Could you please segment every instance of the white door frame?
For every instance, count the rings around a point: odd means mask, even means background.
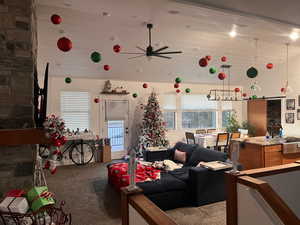
[[[106,111],[105,107],[107,106],[105,105],[107,101],[126,101],[128,105],[128,112],[124,119],[124,150],[122,151],[111,152],[111,155],[112,159],[117,159],[122,157],[127,154],[127,152],[129,145],[129,104],[129,100],[125,99],[117,99],[111,98],[105,97],[107,98],[103,98],[102,105],[102,113],[100,113],[101,117],[100,115],[101,120],[100,124],[103,136],[104,137],[108,137],[108,122],[106,119],[106,114],[105,116]]]

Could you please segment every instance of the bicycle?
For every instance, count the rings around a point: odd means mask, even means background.
[[[57,157],[57,161],[61,161],[63,159],[63,155],[68,151],[69,153],[69,157],[75,165],[85,165],[87,164],[93,159],[95,150],[95,141],[89,140],[91,141],[86,141],[82,139],[77,139],[79,140],[71,140],[67,142],[64,146],[64,148],[61,153]],[[43,158],[47,158],[46,154],[48,150],[49,147],[45,145],[40,145],[39,148],[39,155]]]

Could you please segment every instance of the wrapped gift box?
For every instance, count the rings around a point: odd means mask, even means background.
[[[0,211],[5,212],[17,213],[24,214],[28,211],[29,207],[27,199],[23,197],[6,197],[0,204]]]
[[[22,197],[26,195],[26,192],[24,190],[18,189],[14,189],[16,190],[12,190],[6,193],[6,197]]]
[[[33,220],[29,217],[27,217],[19,218],[18,220],[15,218],[10,217],[6,216],[3,217],[3,218],[5,222],[6,225],[17,225],[15,224],[22,225],[31,225],[33,224]],[[17,220],[17,224],[16,222]]]
[[[27,194],[27,198],[30,204],[30,206],[33,212],[35,212],[41,208],[48,205],[55,204],[55,202],[53,198],[51,197],[43,196],[43,194],[48,192],[48,188],[45,186],[41,186],[43,187],[35,187],[30,190]]]

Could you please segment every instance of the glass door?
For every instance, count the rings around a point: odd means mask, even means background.
[[[110,140],[112,151],[112,159],[120,158],[124,156],[127,152],[128,144],[128,122],[129,108],[129,104],[127,100],[105,100],[105,130],[106,135]]]

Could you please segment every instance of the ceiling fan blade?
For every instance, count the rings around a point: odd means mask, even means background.
[[[154,53],[157,53],[170,47],[166,46],[163,46],[165,47],[162,47],[154,51]]]
[[[146,52],[146,50],[138,46],[136,46],[136,48],[144,52]]]
[[[132,59],[142,57],[146,55],[144,54],[142,55],[141,55],[133,57],[129,57],[128,59]]]
[[[126,52],[122,52],[118,54],[131,54],[140,55],[145,53],[138,53]]]
[[[161,57],[162,58],[171,59],[171,57],[163,56],[158,54],[154,54],[151,56]]]
[[[171,51],[169,52],[160,52],[156,54],[179,54],[183,52],[181,51]]]

